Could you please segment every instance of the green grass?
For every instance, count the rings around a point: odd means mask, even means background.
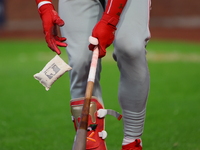
[[[160,40],[162,41],[155,40],[157,41],[152,40],[151,42],[151,39],[147,46],[149,50],[152,50],[158,52],[164,52],[164,53],[168,52],[172,52],[187,53],[185,54],[190,53],[196,53],[200,54],[199,47],[200,45],[197,43],[177,41],[168,41]]]
[[[10,41],[0,41],[1,54],[0,57],[0,81],[0,150],[67,150],[71,149],[75,132],[73,126],[71,119],[69,103],[70,98],[69,87],[69,78],[67,73],[54,83],[51,89],[47,92],[41,84],[33,78],[34,74],[41,70],[44,66],[55,54],[50,51],[43,40],[39,41]],[[147,56],[149,63],[149,67],[151,78],[151,84],[147,108],[147,112],[143,137],[143,142],[144,150],[200,150],[200,82],[199,78],[200,74],[200,44],[193,43],[165,41],[153,41],[152,39],[147,47],[148,52]],[[111,57],[112,46],[109,48],[108,54],[103,61],[102,83],[103,95],[106,108],[111,108],[121,112],[117,99],[118,80],[119,74],[115,63]],[[106,129],[108,133],[107,144],[109,150],[119,150],[121,146],[122,134],[122,122],[110,116],[106,116]],[[63,48],[63,53],[62,58],[67,61],[67,54],[66,56]],[[175,55],[174,59],[170,58]]]

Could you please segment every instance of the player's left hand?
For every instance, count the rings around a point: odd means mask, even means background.
[[[112,44],[115,37],[115,33],[116,27],[108,22],[107,20],[101,19],[96,25],[93,30],[92,33],[92,37],[96,38],[97,40],[98,38],[99,45],[98,43],[99,53],[99,58],[101,58],[105,56],[106,54],[106,48],[108,47]],[[93,51],[95,46],[97,46],[91,43],[89,46],[89,49]]]
[[[62,42],[66,40],[67,39],[63,37],[59,37],[57,33],[57,26],[61,26],[60,27],[64,25],[64,21],[59,17],[57,12],[54,9],[52,4],[45,4],[39,8],[39,12],[43,23],[43,28],[45,36],[45,39],[47,43],[49,48],[53,51],[55,51],[58,55],[62,53],[58,47],[58,46],[65,47],[67,46],[67,44]]]

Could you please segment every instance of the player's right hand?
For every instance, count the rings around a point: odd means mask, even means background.
[[[66,43],[62,43],[67,39],[64,37],[59,37],[57,33],[57,26],[61,26],[60,27],[64,25],[64,21],[60,18],[58,14],[55,10],[52,4],[45,4],[41,6],[38,11],[39,11],[40,16],[42,20],[43,26],[43,30],[45,35],[45,39],[47,43],[49,48],[53,51],[54,51],[59,55],[62,53],[58,47],[58,46],[65,47],[68,45]]]

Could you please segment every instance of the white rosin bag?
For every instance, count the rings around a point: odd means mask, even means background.
[[[64,62],[62,58],[60,58],[57,54],[54,58],[49,61],[46,65],[40,72],[35,74],[34,77],[37,80],[44,86],[47,91],[49,90],[52,84],[66,72],[72,69],[68,64]]]

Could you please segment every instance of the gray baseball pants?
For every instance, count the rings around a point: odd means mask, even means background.
[[[146,45],[150,37],[149,26],[149,14],[150,0],[128,0],[126,7],[125,7],[118,25],[114,45],[113,57],[117,63],[120,73],[119,90],[118,95],[123,114],[124,130],[124,137],[131,138],[137,138],[141,137],[143,130],[146,106],[149,88],[149,73],[146,58]],[[65,25],[61,29],[61,35],[67,38],[68,47],[66,48],[69,60],[69,65],[73,68],[70,72],[70,90],[72,99],[86,96],[85,95],[85,91],[92,52],[88,48],[89,43],[88,39],[92,32],[93,28],[100,18],[103,12],[103,8],[98,0],[59,0],[59,16],[65,21]],[[97,97],[102,102],[101,88],[99,84],[101,68],[101,60],[99,60],[93,95]]]

